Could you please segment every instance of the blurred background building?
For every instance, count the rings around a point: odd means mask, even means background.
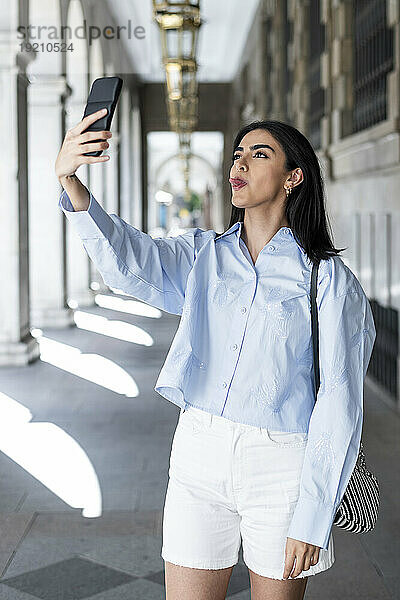
[[[395,412],[399,410],[400,204],[398,189],[400,182],[400,9],[398,0],[181,0],[174,2],[131,0],[11,0],[2,4],[0,15],[0,131],[2,143],[0,162],[0,366],[3,391],[23,373],[34,388],[34,366],[46,356],[43,331],[63,332],[79,325],[78,316],[99,308],[99,298],[113,297],[56,203],[62,190],[54,172],[54,164],[66,131],[81,120],[91,84],[96,77],[118,74],[125,82],[113,120],[108,163],[80,167],[77,174],[108,213],[114,213],[152,236],[177,235],[193,225],[222,232],[230,220],[232,190],[228,181],[233,139],[240,126],[255,119],[279,119],[295,126],[309,138],[321,162],[327,191],[327,206],[337,247],[349,247],[341,256],[357,276],[370,300],[378,333],[368,373],[369,387]]]

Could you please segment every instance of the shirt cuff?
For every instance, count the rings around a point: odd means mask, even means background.
[[[322,548],[327,550],[333,522],[337,511],[337,507],[322,504],[312,499],[302,497],[299,498],[287,533],[287,537],[302,541]]]
[[[81,211],[74,211],[72,203],[65,189],[59,197],[59,206],[63,211],[67,218],[82,239],[90,239],[109,238],[113,229],[113,222],[109,215],[101,206],[89,190],[90,199],[87,210]]]

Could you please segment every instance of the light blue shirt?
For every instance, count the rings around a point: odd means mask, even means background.
[[[214,231],[194,227],[175,237],[154,238],[131,225],[115,214],[107,214],[91,193],[88,211],[74,211],[65,190],[60,197],[59,205],[80,237],[87,252],[106,284],[162,310],[182,317],[154,389],[161,395],[181,408],[190,405],[237,422],[267,428],[272,431],[309,432],[301,476],[300,491],[287,536],[327,549],[334,518],[357,460],[363,421],[363,384],[376,335],[371,307],[359,281],[338,255],[319,262],[317,301],[319,324],[320,388],[314,409],[313,370],[310,303],[311,262],[289,228],[282,226],[260,252],[254,264],[241,235],[243,223],[237,222],[220,236]]]

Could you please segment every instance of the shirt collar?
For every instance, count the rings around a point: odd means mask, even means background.
[[[306,254],[305,250],[298,244],[296,240],[290,227],[283,226],[279,229],[270,241],[271,244],[276,243],[295,242],[303,254]],[[238,243],[240,242],[241,231],[243,226],[243,221],[236,221],[228,230],[217,236],[216,236],[215,240],[219,239],[225,236],[227,236],[235,232]]]
[[[238,229],[240,230],[239,233],[239,237],[240,235],[241,230],[243,223],[244,222],[239,221],[235,223],[228,229],[228,230],[217,236],[216,237],[215,239],[219,239],[229,234]]]

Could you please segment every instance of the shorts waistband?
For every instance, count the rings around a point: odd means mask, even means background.
[[[220,428],[227,428],[245,431],[256,431],[263,432],[267,431],[272,434],[283,435],[293,434],[296,432],[288,432],[280,430],[274,430],[267,428],[248,424],[238,423],[220,415],[216,415],[199,408],[186,404],[185,407],[180,409],[180,414],[188,411],[200,419],[201,419],[204,425]],[[301,435],[307,437],[307,433],[301,433]]]

